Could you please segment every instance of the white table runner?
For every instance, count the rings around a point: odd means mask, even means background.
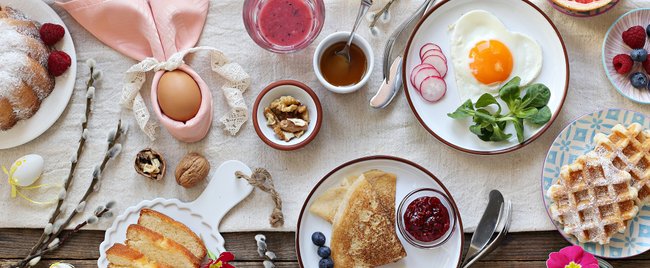
[[[402,157],[420,164],[439,177],[449,189],[459,206],[465,228],[470,231],[474,229],[486,204],[489,190],[499,188],[512,201],[514,209],[512,231],[550,230],[554,228],[547,216],[541,199],[540,180],[542,163],[550,143],[566,124],[578,116],[604,107],[623,107],[650,114],[648,107],[633,103],[617,93],[606,78],[601,63],[601,44],[608,27],[621,15],[631,9],[648,5],[647,0],[624,0],[612,10],[601,16],[586,19],[570,17],[555,10],[544,0],[532,0],[554,20],[566,43],[571,65],[570,89],[562,112],[549,130],[534,143],[517,152],[496,156],[475,156],[456,151],[438,141],[421,127],[410,110],[402,92],[386,110],[374,110],[367,104],[381,82],[381,64],[375,65],[368,87],[350,95],[339,95],[328,92],[319,84],[311,69],[312,54],[318,42],[334,31],[349,30],[357,13],[358,1],[340,0],[326,0],[326,21],[319,38],[305,50],[289,55],[272,54],[257,46],[248,36],[243,25],[241,0],[212,0],[205,29],[198,45],[214,46],[242,65],[252,78],[252,88],[243,95],[250,106],[261,89],[271,82],[281,79],[294,79],[306,83],[315,90],[323,105],[324,119],[320,133],[310,145],[299,151],[281,152],[268,147],[256,135],[251,122],[247,122],[235,138],[223,131],[217,119],[229,109],[219,89],[221,81],[207,69],[208,64],[196,64],[198,72],[211,87],[215,98],[215,115],[212,130],[203,141],[191,145],[178,142],[162,129],[157,140],[153,143],[137,128],[130,112],[121,110],[118,104],[124,73],[135,62],[105,46],[82,28],[62,9],[54,7],[70,29],[77,51],[79,70],[76,89],[68,108],[55,125],[39,138],[23,146],[0,151],[0,164],[9,165],[18,157],[30,153],[42,154],[46,162],[43,182],[58,182],[66,176],[70,157],[80,134],[79,124],[83,116],[85,94],[83,88],[88,74],[82,63],[93,57],[105,76],[97,87],[94,110],[89,122],[89,139],[79,165],[69,200],[78,200],[88,185],[93,168],[104,154],[106,133],[113,128],[120,117],[132,125],[119,159],[110,163],[104,173],[101,191],[91,199],[88,206],[93,207],[115,199],[118,213],[142,200],[160,197],[194,200],[202,190],[202,186],[187,190],[177,185],[173,175],[176,164],[186,152],[195,151],[203,154],[210,160],[213,170],[225,160],[238,159],[251,166],[267,168],[274,176],[275,184],[284,201],[285,225],[279,229],[271,228],[267,220],[273,206],[268,194],[257,191],[232,210],[221,223],[221,231],[279,230],[286,231],[295,230],[298,215],[303,202],[311,188],[326,173],[343,162],[363,156],[381,154]],[[54,206],[33,205],[21,199],[11,199],[9,186],[4,178],[0,182],[0,227],[43,227]],[[134,154],[146,147],[151,147],[165,155],[169,166],[164,181],[151,181],[136,174],[133,168]],[[375,46],[375,57],[380,64],[387,35],[420,5],[420,0],[401,0],[391,9],[393,18],[380,37],[371,37],[365,21],[359,32]],[[106,229],[111,222],[104,221],[90,228]],[[145,101],[150,95],[143,90]]]

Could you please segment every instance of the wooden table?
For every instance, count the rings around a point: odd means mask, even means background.
[[[503,245],[473,267],[524,267],[528,268],[545,267],[545,261],[551,251],[556,251],[569,244],[555,231],[546,232],[529,232],[509,234]],[[104,236],[104,231],[80,231],[60,249],[45,257],[37,267],[47,267],[51,262],[60,261],[70,263],[79,268],[96,267],[96,260],[99,256],[97,249]],[[42,230],[32,229],[0,229],[0,267],[7,267],[18,259],[24,257],[38,238]],[[226,247],[236,255],[237,262],[233,263],[236,267],[244,268],[249,267],[262,267],[261,260],[256,251],[256,246],[254,238],[255,233],[225,233]],[[268,248],[277,254],[276,267],[282,268],[289,267],[299,267],[295,252],[294,233],[290,232],[266,232]],[[609,261],[615,268],[631,268],[650,267],[650,251],[630,259]],[[466,234],[466,241],[470,240],[471,234]]]

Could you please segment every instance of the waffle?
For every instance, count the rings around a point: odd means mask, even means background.
[[[587,154],[581,156],[573,163],[567,166],[563,166],[557,183],[549,188],[547,194],[554,202],[550,205],[550,212],[553,219],[564,225],[564,232],[575,236],[582,242],[597,242],[601,244],[607,244],[613,235],[626,229],[628,221],[635,217],[639,209],[635,203],[637,196],[637,189],[631,186],[632,178],[629,173],[616,168],[605,153],[597,151],[592,151]]]
[[[620,124],[613,127],[612,132],[609,136],[599,133],[594,138],[596,145],[595,151],[605,155],[605,157],[611,161],[616,168],[629,173],[632,178],[631,184],[638,192],[637,204],[640,206],[650,203],[650,131],[643,131],[641,124],[634,123],[626,128]]]

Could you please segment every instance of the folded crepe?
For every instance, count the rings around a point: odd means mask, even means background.
[[[394,199],[388,206],[383,203],[380,192],[375,190],[373,186],[365,176],[361,176],[351,184],[342,199],[334,217],[331,241],[332,257],[337,267],[349,267],[353,268],[381,266],[404,258],[406,253],[395,232],[394,216],[387,207],[394,207]],[[381,186],[385,179],[381,179],[382,184],[376,184]],[[391,187],[390,182],[385,185]],[[392,188],[396,187],[393,182]]]
[[[365,178],[370,184],[372,188],[377,194],[381,204],[387,207],[389,211],[389,217],[394,220],[395,215],[395,211],[396,175],[391,173],[387,173],[377,169],[365,172],[360,176],[350,176],[344,179],[341,184],[326,191],[314,201],[314,203],[309,207],[310,212],[332,223],[336,213],[348,189],[354,182],[360,178]]]

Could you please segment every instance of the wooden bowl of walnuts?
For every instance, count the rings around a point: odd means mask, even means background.
[[[320,129],[323,115],[320,102],[316,94],[306,85],[300,82],[292,80],[282,80],[270,84],[259,94],[253,107],[253,118],[255,131],[263,142],[275,149],[288,151],[298,149],[303,147],[312,141],[317,135]]]

